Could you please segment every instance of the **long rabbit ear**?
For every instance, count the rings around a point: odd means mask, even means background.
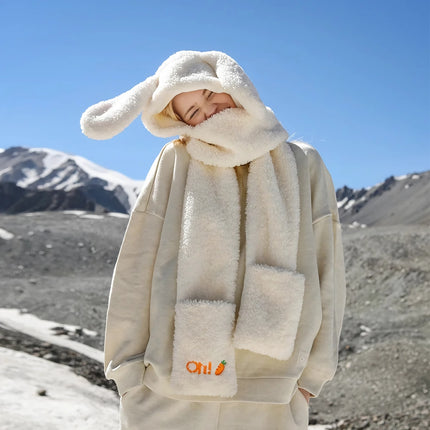
[[[82,132],[87,136],[93,139],[99,140],[110,139],[122,131],[144,110],[158,85],[158,78],[155,76],[151,76],[128,91],[114,98],[100,102],[88,108],[83,114],[80,122]]]

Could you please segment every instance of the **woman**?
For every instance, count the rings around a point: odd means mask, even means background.
[[[123,429],[306,429],[308,419],[308,396],[318,396],[324,383],[332,379],[336,369],[338,345],[345,299],[343,258],[337,205],[330,176],[316,151],[310,145],[287,142],[288,135],[271,110],[263,104],[248,77],[234,60],[221,52],[181,51],[168,58],[152,76],[119,97],[93,105],[84,114],[81,121],[82,131],[91,138],[108,139],[122,131],[141,113],[145,127],[157,137],[181,136],[164,147],[151,168],[132,212],[114,272],[108,308],[105,345],[106,376],[116,381],[121,398],[121,424]]]

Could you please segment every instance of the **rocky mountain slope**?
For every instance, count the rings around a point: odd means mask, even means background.
[[[346,186],[336,191],[340,216],[342,223],[349,224],[370,226],[381,225],[408,225],[419,224],[430,225],[430,171],[411,174],[395,177],[391,176],[382,183],[371,187],[358,190],[352,190]]]
[[[46,210],[73,209],[102,210],[112,212],[128,212],[134,203],[143,181],[135,181],[117,172],[109,170],[97,165],[82,157],[66,154],[62,152],[45,148],[34,148],[12,147],[0,152],[0,183],[14,183],[18,188],[13,191],[20,196],[20,204],[8,211],[13,213]],[[39,207],[35,202],[39,199],[45,202]],[[24,192],[20,189],[32,190],[30,192]],[[9,186],[9,197],[12,190]],[[4,200],[4,193],[0,197]],[[59,205],[58,200],[62,201]],[[51,199],[52,203],[47,201]],[[14,200],[18,200],[15,196]]]
[[[109,211],[122,213],[127,212],[125,208],[113,193],[98,185],[90,185],[74,188],[69,191],[59,190],[40,190],[29,188],[22,188],[11,182],[0,182],[0,212],[11,214],[26,212],[52,211],[73,209],[84,210],[94,212],[104,212]]]

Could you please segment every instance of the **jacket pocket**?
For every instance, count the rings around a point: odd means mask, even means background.
[[[246,349],[261,354],[267,355],[280,360],[287,360],[293,352],[303,302],[305,278],[302,274],[278,267],[257,264],[247,267],[246,271],[240,309],[234,337],[234,346],[240,349]]]
[[[186,300],[176,304],[175,311],[175,326],[171,380],[172,387],[178,394],[232,397],[237,391],[234,348],[232,342],[232,335],[235,313],[235,305],[224,301],[196,300]]]

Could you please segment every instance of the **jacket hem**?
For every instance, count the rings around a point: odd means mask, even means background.
[[[169,379],[170,378],[158,376],[152,365],[146,368],[143,380],[143,384],[158,394],[172,399],[205,402],[228,402],[235,401],[257,403],[288,404],[297,390],[297,379],[293,378],[266,378],[262,377],[254,378],[237,378],[237,392],[233,397],[229,398],[218,396],[204,396],[182,395],[173,391]]]

